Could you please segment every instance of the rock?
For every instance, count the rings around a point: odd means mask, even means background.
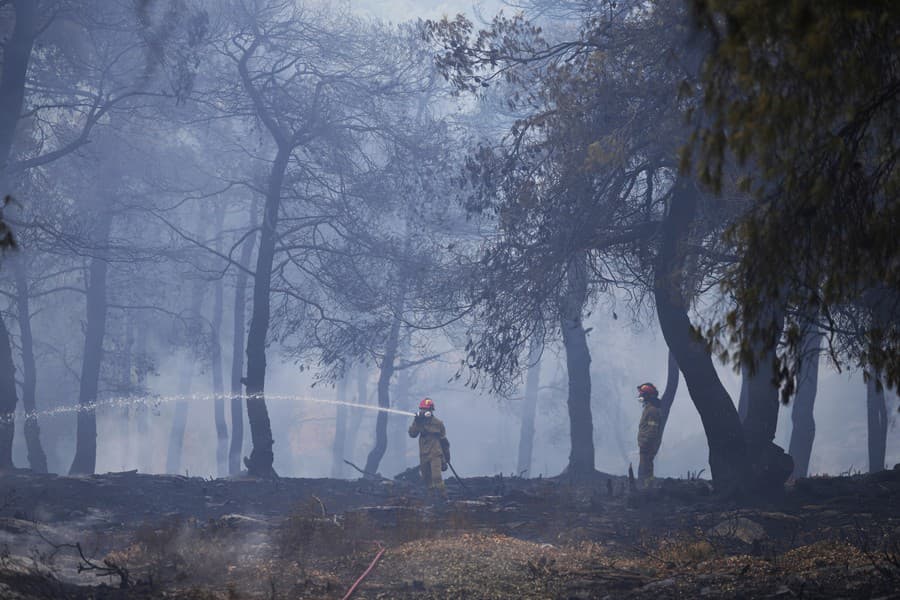
[[[735,538],[749,545],[767,538],[765,530],[761,525],[751,520],[744,517],[736,517],[721,522],[708,531],[708,535],[726,538]]]

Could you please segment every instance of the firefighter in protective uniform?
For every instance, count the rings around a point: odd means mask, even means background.
[[[435,405],[432,399],[424,398],[419,405],[419,411],[408,431],[410,437],[419,439],[420,463],[420,471],[423,481],[429,489],[445,497],[446,492],[441,472],[447,470],[450,459],[450,447],[443,422],[434,416]]]
[[[639,423],[638,436],[638,442],[640,453],[640,460],[638,470],[638,480],[646,480],[654,477],[653,462],[661,444],[662,430],[662,414],[660,401],[657,388],[651,383],[644,383],[637,387],[640,399],[644,406],[643,412]]]

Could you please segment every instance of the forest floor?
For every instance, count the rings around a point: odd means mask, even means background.
[[[300,479],[271,480],[190,478],[126,473],[73,478],[19,473],[0,476],[0,598],[15,600],[112,598],[250,599],[343,598],[358,577],[379,559],[352,598],[900,598],[900,469],[872,475],[803,479],[787,487],[783,495],[765,500],[725,501],[711,494],[706,481],[664,479],[637,490],[624,478],[600,475],[590,484],[573,485],[565,479],[474,478],[448,482],[449,501],[435,503],[413,481]]]

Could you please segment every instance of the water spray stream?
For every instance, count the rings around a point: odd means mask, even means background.
[[[159,405],[181,401],[194,402],[210,402],[218,398],[229,400],[234,397],[229,395],[206,395],[192,394],[190,395],[153,396],[128,396],[108,398],[83,405],[67,405],[44,410],[25,413],[24,418],[41,418],[108,408],[121,408],[140,405],[155,407]],[[283,402],[311,402],[323,404],[337,405],[407,416],[415,416],[415,413],[396,409],[336,400],[332,400],[298,395],[268,395],[264,396],[266,401]],[[14,417],[8,416],[0,417],[0,422],[9,422]],[[251,396],[241,396],[242,400],[247,400]]]

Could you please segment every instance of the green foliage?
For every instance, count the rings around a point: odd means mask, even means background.
[[[693,6],[696,21],[713,35],[715,43],[703,69],[703,115],[689,156],[703,181],[719,191],[726,181],[729,161],[734,157],[743,172],[741,185],[757,198],[753,211],[733,225],[727,235],[741,258],[725,279],[724,288],[737,302],[723,321],[740,355],[766,337],[763,310],[774,301],[794,309],[789,318],[787,345],[796,354],[801,336],[798,331],[823,320],[838,361],[855,363],[883,376],[892,387],[900,383],[900,335],[897,291],[900,287],[900,208],[897,171],[900,80],[900,4],[892,1],[849,2],[836,0],[746,0],[738,2],[695,0]]]
[[[427,24],[424,31],[438,44],[437,63],[458,90],[484,94],[485,83],[519,116],[502,139],[484,143],[470,155],[462,181],[467,210],[494,218],[500,235],[487,241],[469,288],[476,317],[465,365],[473,372],[490,374],[493,386],[501,388],[521,373],[518,363],[530,337],[558,336],[561,314],[574,319],[589,311],[593,300],[613,287],[626,288],[638,302],[650,287],[654,241],[675,176],[678,146],[688,133],[684,118],[683,75],[672,60],[672,52],[682,46],[687,34],[687,16],[680,3],[599,2],[580,13],[580,27],[561,40],[520,16],[495,18],[488,30],[477,32],[464,17]],[[569,271],[587,257],[587,293],[574,295],[582,302],[575,310],[571,303]]]

